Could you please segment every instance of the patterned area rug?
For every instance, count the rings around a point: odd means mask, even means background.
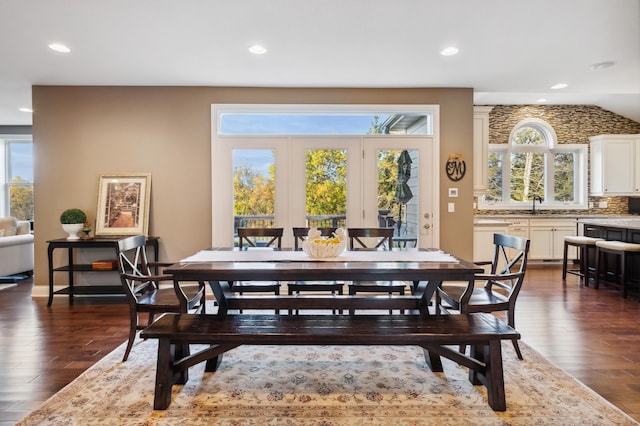
[[[174,386],[171,406],[165,411],[153,411],[153,395],[155,376],[156,340],[136,343],[127,363],[121,363],[124,345],[107,356],[21,421],[19,425],[352,425],[632,425],[638,424],[615,407],[548,361],[528,346],[521,344],[525,361],[517,360],[510,342],[504,344],[507,412],[493,412],[488,405],[484,387],[471,385],[467,378],[467,369],[443,359],[445,373],[432,373],[425,365],[422,349],[417,347],[243,346],[226,353],[217,373],[204,373],[204,363],[192,368],[187,386]]]

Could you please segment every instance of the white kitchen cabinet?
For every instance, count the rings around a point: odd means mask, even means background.
[[[564,240],[564,236],[575,236],[577,233],[576,219],[530,219],[529,224],[530,249],[529,260],[559,260],[563,258]],[[577,255],[574,247],[570,247],[569,254],[569,259],[575,259]]]
[[[488,156],[489,134],[489,114],[493,107],[491,106],[478,106],[474,107],[473,128],[473,187],[474,195],[483,195],[488,189]]]
[[[508,222],[510,222],[508,232],[511,235],[524,238],[529,238],[529,219],[513,219]]]
[[[473,262],[488,261],[492,260],[494,251],[493,236],[495,233],[508,234],[509,225],[507,222],[495,221],[482,221],[482,220],[474,224],[473,258]]]
[[[600,196],[627,195],[640,195],[640,134],[634,135],[601,135],[589,138],[590,142],[590,160],[591,170],[590,175],[591,195]]]

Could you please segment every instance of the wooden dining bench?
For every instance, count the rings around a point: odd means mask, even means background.
[[[232,314],[222,315],[166,314],[140,333],[142,338],[155,338],[159,340],[154,403],[154,410],[165,410],[170,406],[172,386],[176,384],[185,384],[188,380],[188,368],[206,360],[206,371],[215,371],[222,359],[222,354],[241,345],[415,345],[423,348],[426,362],[433,372],[443,372],[440,355],[469,368],[469,380],[475,385],[483,384],[487,389],[489,406],[496,411],[506,411],[502,360],[501,341],[520,337],[518,332],[491,314],[478,313],[465,315],[313,315],[274,315]],[[189,344],[207,344],[211,346],[196,353],[190,354]],[[469,355],[458,352],[457,347],[462,344],[469,345],[471,349]],[[446,346],[455,344],[455,349]]]

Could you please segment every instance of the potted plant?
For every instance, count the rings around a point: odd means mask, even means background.
[[[81,232],[84,226],[86,219],[86,214],[82,210],[75,208],[71,208],[73,209],[68,209],[63,212],[60,217],[60,221],[62,225],[64,231],[68,233],[67,240],[73,240],[80,239],[79,233]]]

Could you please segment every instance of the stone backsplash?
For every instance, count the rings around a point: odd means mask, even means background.
[[[640,134],[640,123],[595,106],[587,105],[498,105],[493,108],[489,115],[489,143],[495,144],[508,143],[510,134],[513,128],[521,121],[528,118],[535,118],[543,120],[550,124],[556,133],[559,144],[589,144],[589,137],[604,134]],[[579,215],[621,215],[628,214],[628,197],[595,197],[589,196],[589,202],[593,203],[594,207],[587,210],[541,210],[540,215],[562,214]],[[522,210],[477,210],[473,213],[477,215],[489,215],[522,214]],[[607,202],[607,208],[598,207],[601,202]]]

